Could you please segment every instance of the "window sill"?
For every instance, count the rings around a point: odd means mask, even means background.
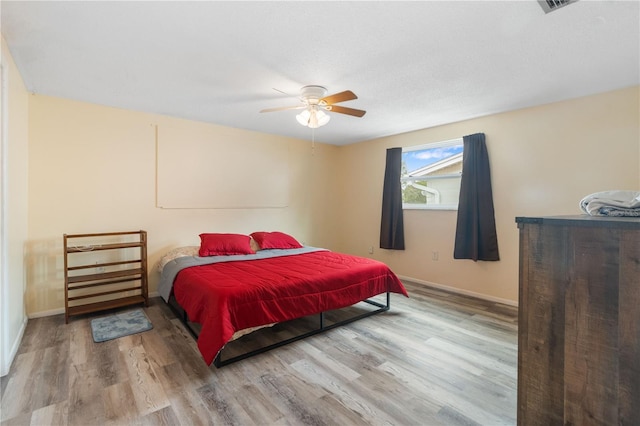
[[[458,206],[448,205],[432,205],[428,206],[414,205],[403,205],[403,210],[426,210],[449,211],[456,211],[458,210]]]

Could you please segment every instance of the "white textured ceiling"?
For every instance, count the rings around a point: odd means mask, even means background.
[[[326,85],[330,94],[350,89],[360,98],[340,105],[368,110],[363,119],[333,113],[330,123],[314,132],[317,141],[341,145],[525,107],[593,94],[640,84],[640,3],[636,1],[579,1],[545,15],[537,1],[313,2],[289,2],[151,1],[129,2],[1,1],[1,31],[30,92],[305,139],[311,139],[311,130],[296,123],[294,110],[259,114],[260,109],[298,104],[296,96],[304,84]],[[292,94],[288,97],[272,88]]]

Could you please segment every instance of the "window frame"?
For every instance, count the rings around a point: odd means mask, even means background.
[[[442,141],[423,144],[419,145],[404,147],[402,149],[402,156],[406,153],[417,151],[421,151],[452,146],[463,145],[462,155],[464,152],[463,137]],[[402,202],[402,210],[441,210],[458,211],[458,202],[457,198],[455,204],[450,203],[446,204],[413,204]],[[457,179],[461,182],[462,170],[459,172],[432,176],[427,179],[423,176],[405,177],[400,177],[401,184],[406,182],[426,180]],[[459,185],[458,187],[458,196],[459,194]],[[402,191],[404,197],[404,188]]]

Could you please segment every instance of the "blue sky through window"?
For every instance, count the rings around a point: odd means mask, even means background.
[[[402,152],[402,158],[407,168],[407,172],[411,172],[428,165],[457,154],[463,151],[463,145],[457,145],[453,146],[437,147],[414,151]]]

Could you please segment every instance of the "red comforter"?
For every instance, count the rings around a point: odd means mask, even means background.
[[[319,251],[310,253],[265,259],[218,263],[186,268],[179,272],[174,283],[174,293],[177,301],[185,310],[191,320],[202,325],[198,341],[198,346],[206,363],[211,364],[218,353],[238,330],[292,319],[349,306],[388,290],[408,297],[406,290],[394,273],[383,263],[370,259],[326,251]]]

